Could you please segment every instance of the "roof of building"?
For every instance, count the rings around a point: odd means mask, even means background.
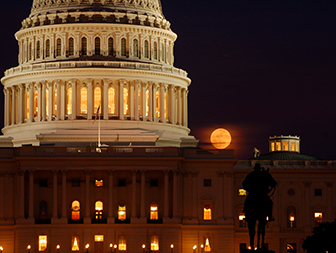
[[[256,158],[252,158],[251,160],[318,160],[318,158],[308,155],[302,154],[297,152],[285,151],[278,151],[274,152],[271,152],[266,154],[260,155],[260,156]]]

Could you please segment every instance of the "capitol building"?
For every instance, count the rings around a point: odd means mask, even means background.
[[[273,196],[275,221],[267,224],[265,245],[278,253],[303,253],[302,242],[317,224],[336,219],[336,161],[325,161],[300,153],[300,136],[270,136],[268,154],[257,154],[249,160],[237,160],[232,149],[208,150],[198,148],[198,140],[191,135],[188,126],[188,89],[191,82],[185,70],[174,67],[174,46],[177,36],[170,28],[170,22],[164,17],[160,0],[33,0],[30,16],[22,21],[22,27],[15,35],[19,46],[18,66],[6,70],[1,80],[4,90],[4,126],[0,140],[0,253],[46,252],[127,253],[156,252],[163,253],[239,253],[250,245],[243,207],[246,194],[241,183],[257,162],[270,170],[277,183],[277,188]]]

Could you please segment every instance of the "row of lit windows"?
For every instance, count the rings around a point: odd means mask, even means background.
[[[145,40],[143,43],[143,50],[144,48],[143,58],[155,60],[166,61],[166,55],[165,44],[162,42],[160,46],[158,42],[153,42],[153,48],[154,49],[150,50],[149,40]],[[71,57],[75,55],[75,42],[73,37],[70,37],[67,42],[67,56]],[[133,57],[140,58],[142,57],[141,53],[139,49],[139,43],[138,39],[132,39],[132,53]],[[88,38],[83,36],[81,40],[80,53],[83,57],[88,55]],[[96,37],[94,40],[94,55],[102,55],[101,41],[100,37]],[[56,39],[55,52],[55,57],[62,57],[62,38]],[[128,57],[127,50],[127,42],[126,38],[121,38],[120,42],[121,44],[121,48],[120,55],[124,57]],[[108,56],[115,56],[114,41],[113,37],[109,37],[107,41],[108,41]],[[45,42],[45,58],[51,57],[51,43],[49,38]],[[42,58],[41,51],[41,42],[39,39],[36,43],[36,52],[35,56],[37,60]],[[32,41],[28,45],[27,59],[29,61],[33,60],[33,56]],[[159,52],[162,54],[159,57]]]
[[[294,151],[299,152],[299,143],[297,142],[290,142],[286,141],[282,142],[283,148],[283,150],[281,146],[281,142],[279,141],[275,141],[277,142],[271,142],[271,150],[272,152],[277,151]]]

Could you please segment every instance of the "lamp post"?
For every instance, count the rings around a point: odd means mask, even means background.
[[[1,245],[0,247],[0,253],[4,252],[3,251],[3,247]]]
[[[197,246],[195,244],[193,247],[193,253],[196,253],[196,250]]]
[[[114,246],[114,253],[116,253],[117,245],[116,243]]]
[[[31,245],[28,245],[27,248],[27,252],[30,253]]]
[[[175,244],[171,244],[170,246],[171,250],[171,253],[173,253],[174,245]]]
[[[56,246],[57,252],[58,253],[59,253],[60,247],[60,245],[58,245]]]
[[[144,244],[142,245],[143,253],[145,253],[145,251],[146,245]]]
[[[91,245],[87,244],[86,243],[85,249],[86,247],[86,253],[90,252],[89,251],[89,246]]]
[[[111,242],[110,247],[110,253],[112,253],[113,244]]]
[[[202,244],[200,245],[201,249],[201,253],[203,253],[204,247],[204,245]]]

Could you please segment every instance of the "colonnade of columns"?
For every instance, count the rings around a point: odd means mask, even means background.
[[[150,82],[143,82],[139,80],[129,81],[123,79],[117,80],[104,79],[100,80],[96,80],[89,78],[84,80],[75,79],[46,81],[16,85],[4,88],[5,100],[5,126],[9,126],[28,122],[32,122],[66,120],[74,120],[80,118],[84,118],[91,120],[96,113],[95,108],[97,104],[101,105],[101,114],[103,119],[107,120],[111,118],[123,120],[150,121],[174,124],[187,127],[187,100],[188,90],[171,84]],[[95,94],[97,86],[100,90],[100,96],[97,101]],[[82,90],[83,86],[87,91],[86,99],[83,99]],[[109,89],[112,88],[114,93],[114,97],[109,96]],[[87,109],[84,114],[81,108],[84,103]],[[114,107],[114,112],[108,109]]]

